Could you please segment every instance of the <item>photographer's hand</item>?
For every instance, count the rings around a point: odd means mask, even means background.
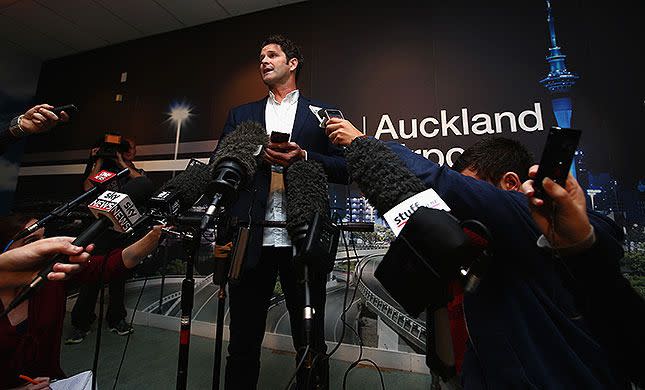
[[[564,188],[546,177],[542,183],[545,193],[551,199],[542,199],[535,197],[535,192],[533,186],[533,180],[529,180],[522,184],[521,190],[528,198],[531,211],[534,221],[552,246],[557,249],[575,248],[589,246],[593,241],[593,230],[586,212],[586,201],[582,190],[575,178],[569,173]],[[529,171],[529,177],[534,178],[537,172],[538,165],[534,165]]]
[[[100,148],[93,148],[91,151],[91,158],[94,162],[92,171],[94,175],[95,174],[99,172],[103,166],[105,160],[101,157],[96,157]]]

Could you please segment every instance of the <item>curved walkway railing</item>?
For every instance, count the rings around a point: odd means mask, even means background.
[[[385,321],[391,328],[421,349],[425,349],[426,339],[426,334],[427,330],[425,325],[417,320],[411,317],[401,310],[380,297],[367,286],[362,279],[359,279],[359,290],[365,299],[367,305]],[[377,255],[365,256],[362,261],[370,261]],[[357,265],[356,270],[361,269]]]

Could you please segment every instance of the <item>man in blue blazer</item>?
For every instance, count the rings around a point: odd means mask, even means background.
[[[270,143],[265,150],[264,158],[268,164],[259,167],[250,185],[242,191],[231,212],[243,221],[251,220],[251,229],[245,257],[243,273],[240,282],[230,287],[230,339],[226,369],[226,389],[256,389],[259,373],[261,344],[265,330],[268,308],[278,273],[290,318],[294,346],[299,358],[305,344],[302,323],[304,296],[303,287],[297,283],[297,276],[292,261],[292,247],[286,229],[260,226],[261,221],[286,221],[283,170],[298,160],[308,159],[320,162],[331,182],[348,183],[346,164],[341,150],[329,141],[324,130],[319,127],[318,109],[333,107],[305,98],[297,88],[296,81],[303,63],[303,58],[298,47],[285,37],[277,35],[267,38],[261,45],[259,71],[269,90],[269,95],[261,100],[236,107],[229,112],[222,136],[223,139],[242,122],[252,120],[260,123],[267,129],[267,133],[277,132],[289,134],[289,142]],[[311,275],[311,298],[315,309],[314,352],[320,355],[310,382],[326,389],[328,380],[328,361],[322,357],[326,350],[324,339],[324,318],[326,275]],[[299,377],[299,387],[304,388],[304,380]]]
[[[487,226],[493,238],[490,242],[490,264],[476,291],[464,294],[463,319],[467,326],[467,343],[460,380],[464,389],[629,389],[629,379],[642,384],[642,368],[638,369],[637,346],[642,345],[643,302],[620,273],[619,262],[623,255],[623,233],[609,218],[591,211],[586,212],[583,194],[576,214],[555,216],[558,209],[549,208],[538,213],[529,207],[527,197],[519,191],[533,159],[518,141],[496,137],[487,137],[465,150],[450,170],[446,165],[440,166],[396,142],[385,143],[405,167],[429,188],[433,188],[449,206],[453,215],[462,220],[475,219]],[[365,136],[348,121],[332,118],[326,129],[334,144],[352,147],[372,145],[380,141]],[[567,231],[561,219],[576,218],[585,222],[575,231]],[[626,334],[630,342],[617,342],[620,334]],[[631,316],[627,321],[624,312]]]

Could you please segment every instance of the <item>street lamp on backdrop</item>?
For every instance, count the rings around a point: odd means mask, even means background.
[[[176,137],[174,155],[174,160],[177,160],[179,142],[182,124],[187,123],[194,114],[191,113],[192,107],[188,103],[184,102],[179,103],[174,101],[170,106],[169,111],[167,114],[169,116],[168,120],[172,123],[176,125]]]

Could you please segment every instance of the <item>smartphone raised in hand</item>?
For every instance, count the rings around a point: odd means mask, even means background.
[[[538,170],[534,179],[534,184],[535,196],[544,200],[546,195],[542,186],[542,181],[546,176],[561,186],[565,188],[566,181],[581,134],[581,131],[576,129],[556,127],[552,127],[549,131],[539,164]]]

